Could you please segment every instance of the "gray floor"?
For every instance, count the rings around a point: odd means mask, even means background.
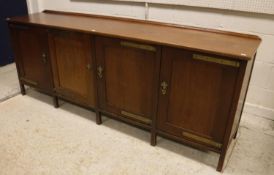
[[[81,174],[85,175],[96,174],[112,174],[117,175],[128,174],[132,175],[149,174],[162,175],[160,174],[196,175],[200,174],[211,175],[220,174],[215,169],[218,159],[218,155],[211,152],[203,152],[159,137],[157,147],[149,146],[150,134],[147,132],[125,124],[106,118],[101,126],[95,125],[95,114],[82,108],[64,102],[59,109],[55,109],[51,104],[52,98],[29,89],[26,96],[18,95],[0,103],[0,175],[19,175],[23,174],[30,175],[70,175]],[[244,114],[241,124],[237,141],[228,163],[223,173],[226,175],[231,174],[244,175],[248,174],[261,175],[271,175],[274,171],[274,122],[261,117]],[[2,86],[10,92],[8,87],[8,83],[13,81],[17,71],[13,70],[13,74],[10,81],[8,76],[4,73],[0,73],[0,83],[2,92]],[[13,83],[11,83],[11,88],[15,88]],[[5,79],[1,78],[4,74]],[[10,94],[5,92],[1,94]]]

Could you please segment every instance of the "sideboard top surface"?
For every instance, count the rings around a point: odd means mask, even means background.
[[[46,11],[25,16],[15,17],[8,19],[9,22],[18,23],[23,23],[47,26],[56,28],[67,29],[91,33],[99,35],[110,36],[140,41],[171,46],[220,55],[242,60],[249,60],[253,58],[262,39],[254,35],[244,34],[208,29],[199,28],[175,25],[149,21],[130,19],[128,18],[112,17],[97,15],[91,15],[75,13],[52,11],[46,10]]]

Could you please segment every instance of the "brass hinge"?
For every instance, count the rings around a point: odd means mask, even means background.
[[[141,116],[124,111],[121,111],[121,114],[133,119],[138,120],[144,123],[149,124],[151,123],[151,120]]]
[[[26,25],[14,24],[10,24],[9,26],[16,29],[22,30],[26,30],[30,29],[30,27]]]
[[[125,47],[130,47],[138,49],[146,50],[149,51],[156,52],[156,48],[154,46],[142,44],[136,43],[125,41],[121,41],[120,44]]]
[[[211,62],[224,65],[235,67],[239,67],[240,66],[240,62],[238,61],[231,60],[220,58],[208,56],[197,54],[193,54],[193,59],[209,62]]]
[[[36,86],[38,85],[38,83],[34,81],[26,79],[27,78],[20,78],[21,80],[31,85]]]
[[[221,146],[223,145],[219,143],[214,141],[200,136],[187,132],[183,131],[182,134],[183,136],[193,140],[201,142],[206,144],[209,145],[219,148],[223,147]]]

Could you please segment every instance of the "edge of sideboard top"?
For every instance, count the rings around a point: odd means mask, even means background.
[[[245,60],[250,60],[254,57],[261,42],[261,38],[255,35],[212,29],[193,27],[160,22],[118,17],[99,15],[70,12],[46,10],[44,12],[31,14],[30,15],[7,18],[8,23],[19,23],[50,27],[55,28],[72,30],[99,35],[123,38],[124,39],[131,39],[139,41],[148,42],[154,44],[158,44],[197,51],[229,57],[234,59]]]

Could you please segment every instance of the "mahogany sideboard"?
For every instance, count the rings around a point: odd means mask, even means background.
[[[97,124],[102,124],[101,115],[105,115],[145,129],[151,131],[151,145],[156,145],[157,135],[172,139],[199,149],[213,151],[220,154],[217,170],[222,171],[229,145],[236,137],[257,50],[261,40],[258,36],[217,30],[175,25],[164,23],[124,18],[45,10],[45,12],[7,19],[11,35],[22,95],[26,94],[24,85],[28,85],[52,96],[55,108],[59,106],[58,99],[62,99],[95,111]]]

